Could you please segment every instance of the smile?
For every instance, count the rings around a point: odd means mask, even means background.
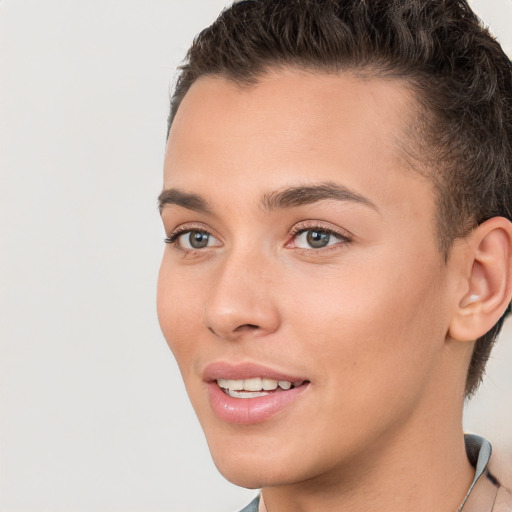
[[[305,376],[292,375],[257,364],[249,363],[240,363],[216,362],[207,366],[203,373],[203,380],[207,387],[211,410],[221,421],[233,424],[252,424],[261,423],[283,413],[291,413],[296,407],[300,407],[305,396],[309,395],[311,383]]]
[[[250,399],[269,395],[276,392],[285,391],[301,386],[305,381],[298,381],[292,382],[285,380],[279,380],[257,377],[243,379],[216,379],[217,384],[222,390],[226,394],[234,398]]]

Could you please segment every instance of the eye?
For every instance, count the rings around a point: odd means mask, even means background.
[[[206,231],[193,229],[188,229],[176,232],[166,239],[166,243],[173,244],[179,248],[188,251],[198,250],[214,246],[220,245],[220,242],[212,235]]]
[[[342,237],[337,236],[330,232],[323,230],[313,229],[309,229],[298,234],[295,239],[295,246],[299,248],[308,248],[319,249],[342,241]]]
[[[347,236],[328,228],[317,226],[305,228],[298,227],[292,235],[292,243],[287,246],[300,249],[313,250],[321,249],[341,243],[347,243],[351,241]]]
[[[207,232],[193,231],[189,231],[191,232],[185,233],[178,237],[178,241],[183,248],[192,249],[201,249],[209,246],[210,236]]]

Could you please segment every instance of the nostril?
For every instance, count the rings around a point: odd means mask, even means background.
[[[234,329],[234,332],[242,332],[246,330],[254,330],[259,328],[259,326],[254,324],[243,324]]]
[[[250,333],[261,328],[257,325],[253,324],[242,324],[237,327],[231,331],[231,334],[227,335],[228,334],[221,332],[223,331],[218,331],[213,327],[208,326],[207,329],[214,335],[218,337],[238,337],[238,335],[242,335],[245,333]]]

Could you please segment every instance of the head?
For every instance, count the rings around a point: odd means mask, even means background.
[[[323,73],[351,72],[365,78],[393,78],[404,82],[412,90],[417,103],[415,115],[410,121],[411,141],[404,141],[404,150],[416,169],[429,177],[436,191],[436,224],[439,249],[447,258],[454,241],[463,238],[476,226],[493,217],[512,219],[512,63],[465,1],[438,0],[423,2],[415,0],[374,1],[346,0],[296,0],[292,2],[247,0],[238,2],[222,13],[216,21],[197,36],[181,69],[171,103],[169,130],[184,97],[194,82],[204,76],[222,76],[241,86],[249,86],[270,70],[278,68],[293,68]],[[476,343],[467,376],[466,397],[473,395],[481,381],[493,345],[508,310],[500,321]]]
[[[253,487],[305,481],[351,461],[369,458],[425,428],[434,415],[440,429],[461,421],[463,397],[475,391],[512,292],[510,261],[510,197],[512,86],[510,62],[464,2],[436,0],[292,0],[253,0],[236,3],[197,37],[181,70],[172,102],[161,210],[169,241],[160,270],[158,308],[163,331],[177,359],[189,393],[219,469],[237,484]],[[260,398],[240,399],[218,390],[225,386],[233,391],[246,376],[262,380],[243,384],[261,389],[281,381],[296,388]]]

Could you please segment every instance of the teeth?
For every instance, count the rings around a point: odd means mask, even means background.
[[[230,392],[241,391],[250,392],[250,398],[251,397],[262,396],[269,393],[257,394],[254,392],[265,391],[271,391],[275,390],[279,387],[283,390],[288,390],[294,387],[299,387],[304,381],[291,382],[283,380],[279,381],[272,379],[255,377],[242,380],[226,379],[217,379],[217,383],[222,389],[227,390],[230,396],[235,396],[239,398],[249,397],[249,396],[237,396],[241,393],[233,394]]]
[[[244,381],[242,380],[221,379],[217,379],[218,386],[224,389],[239,390],[243,390],[244,388]]]
[[[245,379],[243,382],[243,389],[247,391],[260,391],[262,388],[262,379],[260,378],[251,378],[249,379]]]
[[[268,395],[270,393],[266,392],[260,392],[236,391],[228,389],[227,390],[227,394],[232,397],[239,398],[247,399],[251,398],[255,398]]]
[[[276,389],[278,385],[278,381],[272,379],[268,379],[264,378],[263,380],[262,378],[262,388],[265,390],[274,390]]]

